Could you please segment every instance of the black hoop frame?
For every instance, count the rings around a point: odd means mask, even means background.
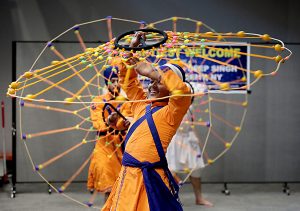
[[[118,37],[116,39],[114,43],[115,49],[124,49],[128,51],[132,51],[131,50],[135,51],[148,50],[153,48],[158,47],[166,42],[168,38],[168,35],[163,31],[156,29],[136,29],[138,30],[134,30],[126,32],[122,34]],[[137,31],[144,32],[152,32],[161,34],[163,37],[163,38],[160,42],[150,45],[143,46],[139,47],[132,47],[121,45],[119,43],[120,40],[127,35],[137,33],[135,32],[139,32]]]

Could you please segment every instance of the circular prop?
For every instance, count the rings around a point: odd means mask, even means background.
[[[106,120],[105,113],[106,109],[108,111],[109,115],[113,112],[112,111],[111,109],[115,110],[113,111],[116,112],[118,116],[122,118],[123,120],[127,120],[127,118],[116,108],[110,103],[105,103],[104,107],[103,105],[102,115],[103,123],[104,121],[106,125],[109,126],[109,125]]]
[[[194,89],[194,101],[190,111],[179,127],[177,132],[181,133],[183,138],[177,140],[173,146],[180,149],[185,153],[196,159],[198,165],[202,157],[204,167],[215,163],[230,149],[243,129],[249,102],[248,95],[251,91],[252,86],[261,79],[270,76],[276,76],[280,66],[288,60],[292,54],[282,41],[265,34],[259,34],[241,31],[237,32],[217,32],[203,22],[189,18],[173,17],[148,24],[149,29],[130,30],[134,28],[144,28],[140,22],[115,18],[107,18],[76,25],[45,44],[43,49],[29,68],[23,58],[18,62],[19,78],[10,84],[7,94],[18,99],[19,141],[24,145],[33,170],[50,186],[51,190],[86,207],[100,208],[102,204],[98,198],[99,192],[95,188],[93,193],[86,191],[86,196],[79,196],[71,191],[74,185],[80,185],[77,181],[85,181],[87,176],[87,167],[95,151],[95,144],[102,141],[104,149],[115,148],[115,151],[104,154],[110,159],[118,154],[126,134],[116,134],[117,131],[106,126],[100,129],[115,135],[124,136],[117,144],[114,140],[105,140],[99,137],[99,128],[94,126],[94,121],[102,118],[100,108],[96,118],[91,118],[91,104],[95,102],[105,105],[105,101],[99,101],[98,97],[107,93],[107,88],[105,82],[110,83],[110,78],[104,77],[104,72],[108,67],[115,71],[112,63],[115,58],[120,59],[126,66],[126,59],[122,59],[122,55],[125,49],[134,51],[133,56],[144,62],[149,63],[157,69],[167,63],[182,65],[187,79]],[[109,41],[101,44],[84,41],[86,32],[100,26],[99,22],[107,22]],[[130,38],[138,31],[146,32],[146,41],[136,48],[121,48],[131,42]],[[128,32],[122,35],[118,39],[114,40],[111,24],[122,20],[122,30],[126,27]],[[59,43],[54,41],[65,36],[69,38],[70,32],[74,32],[73,36],[78,39],[78,43]],[[184,182],[199,165],[195,166],[184,166],[177,172],[186,174]],[[115,99],[108,102],[114,105],[120,103],[137,103],[144,100]],[[42,48],[35,43],[23,47],[24,52],[31,52],[33,47]],[[145,77],[139,77],[140,84],[145,85],[151,81]],[[178,90],[174,90],[168,97],[184,95]],[[189,137],[200,136],[186,143],[185,134]],[[54,181],[64,181],[63,186],[58,186]],[[165,32],[157,31],[152,27],[166,30]],[[82,190],[86,190],[86,183],[82,184]],[[11,193],[11,197],[15,197],[15,188]],[[95,34],[97,41],[101,35]],[[107,109],[114,109],[106,104]],[[128,65],[128,69],[135,67]]]
[[[124,49],[130,51],[132,50],[135,51],[147,50],[158,47],[166,42],[168,38],[168,35],[163,31],[155,29],[137,29],[139,30],[135,30],[129,31],[120,35],[115,41],[114,46],[115,44],[115,49]],[[133,36],[136,32],[145,32],[146,34],[147,42],[143,39],[140,40],[141,44],[137,47],[129,47],[128,43],[129,44]]]

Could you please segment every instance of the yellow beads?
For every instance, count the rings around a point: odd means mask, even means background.
[[[271,38],[270,37],[268,34],[265,34],[261,36],[262,40],[265,41],[270,41]]]
[[[278,63],[282,61],[282,57],[279,55],[275,57],[275,61]]]
[[[196,26],[201,26],[203,23],[200,21],[199,20],[196,24],[198,25]]]
[[[224,83],[220,84],[220,90],[224,91],[228,91],[230,88],[230,84],[228,83]]]
[[[183,172],[184,170],[184,174],[185,172],[186,174],[190,173],[190,169],[188,168],[184,168]]]
[[[223,39],[223,36],[219,34],[217,37],[218,42],[219,41]]]
[[[260,70],[258,70],[254,72],[254,76],[255,78],[259,78],[263,76],[263,72]]]
[[[190,42],[190,40],[186,39],[187,40],[184,40],[185,45],[186,44]]]
[[[242,103],[243,108],[244,107],[247,107],[248,106],[248,102],[246,101]]]
[[[120,96],[120,95],[116,97],[115,100],[120,101],[126,101],[126,98],[124,96]]]
[[[152,23],[148,25],[148,28],[154,28],[154,23],[153,25]]]
[[[240,37],[244,37],[245,36],[245,32],[243,31],[239,31],[238,33],[237,31],[237,36]]]
[[[225,142],[225,147],[228,148],[230,148],[232,144],[227,142],[226,144]]]
[[[28,72],[30,71],[26,72],[23,74],[24,77],[28,79],[32,77],[33,76],[33,72]]]
[[[55,60],[51,62],[51,65],[57,65],[61,62]]]
[[[214,161],[212,159],[208,159],[207,162],[208,164],[212,164]]]
[[[27,96],[23,99],[25,100],[28,100],[29,101],[35,98],[35,95],[31,94],[30,94],[26,95]]]
[[[9,87],[8,92],[10,95],[14,95],[16,92],[16,90],[11,88],[10,89]]]
[[[94,48],[87,48],[86,47],[85,52],[90,52],[94,51]]]
[[[280,44],[276,44],[274,47],[275,51],[282,51],[283,49],[281,45]]]
[[[18,82],[12,82],[10,86],[12,89],[17,89],[20,85],[20,83]]]
[[[64,101],[67,105],[68,104],[74,102],[74,98],[65,98]]]
[[[233,129],[237,132],[238,132],[242,129],[241,128],[237,126]]]

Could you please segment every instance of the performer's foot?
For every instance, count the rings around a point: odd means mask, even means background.
[[[213,203],[212,203],[209,201],[203,198],[200,198],[196,199],[196,205],[200,205],[209,207],[213,207]]]

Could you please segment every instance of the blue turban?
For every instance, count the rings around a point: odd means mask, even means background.
[[[108,81],[112,79],[113,78],[118,78],[117,71],[118,73],[118,68],[116,67],[110,66],[106,68],[103,73],[104,77],[105,84],[108,85]]]
[[[184,82],[186,81],[185,77],[185,73],[183,69],[179,65],[172,63],[167,63],[159,67],[162,69],[167,67],[169,68],[178,75],[180,79]]]

